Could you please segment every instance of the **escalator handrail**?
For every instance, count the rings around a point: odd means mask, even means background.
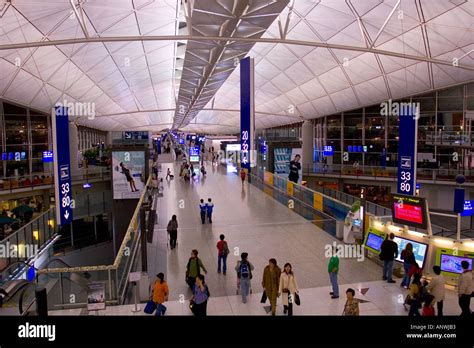
[[[60,263],[67,268],[71,268],[72,267],[60,258],[52,258],[41,268],[48,268],[48,266],[52,263],[56,261]]]
[[[26,262],[24,261],[17,261],[13,263],[12,263],[3,270],[1,272],[2,275],[6,273],[9,269],[19,265],[26,266]]]
[[[38,285],[37,284],[33,282],[29,282],[20,288],[24,289],[23,290],[21,294],[20,293],[19,304],[18,306],[20,315],[24,315],[23,314],[25,311],[23,311],[23,303],[25,294],[29,287],[34,286]],[[36,295],[26,309],[26,311],[32,306],[35,301],[36,303]]]
[[[8,296],[5,300],[5,303],[7,303],[20,291],[26,286],[31,283],[26,280],[20,280],[17,286],[12,291],[8,292]]]

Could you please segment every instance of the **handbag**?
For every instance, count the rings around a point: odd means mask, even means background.
[[[297,293],[295,293],[294,296],[294,301],[296,305],[300,306],[301,303],[299,294]]]
[[[146,304],[145,309],[144,307],[144,312],[147,314],[151,314],[156,310],[156,306],[157,307],[155,302],[151,300],[149,300]]]
[[[265,303],[267,299],[266,291],[264,291],[261,298],[260,302],[263,303]]]
[[[193,301],[191,298],[189,305],[189,309],[190,309],[192,313],[194,313],[195,305],[194,299]]]

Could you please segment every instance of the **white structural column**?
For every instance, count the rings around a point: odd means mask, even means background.
[[[77,125],[71,122],[69,122],[69,142],[70,160],[70,164],[72,175],[73,175],[77,174],[79,169],[78,162],[78,155],[79,151],[78,140],[78,132]]]
[[[308,170],[310,170],[313,163],[313,157],[314,129],[313,123],[311,121],[305,120],[302,126],[302,168],[304,174]]]

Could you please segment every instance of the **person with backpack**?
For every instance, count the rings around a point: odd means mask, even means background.
[[[203,224],[205,224],[206,217],[207,211],[207,204],[203,202],[205,201],[202,199],[201,198],[199,206],[200,210],[200,215],[202,223]]]
[[[389,238],[383,241],[381,247],[381,252],[379,256],[380,260],[383,261],[383,280],[385,280],[389,283],[396,283],[392,278],[393,268],[394,259],[398,256],[398,247],[397,243],[393,241],[395,237],[394,233],[390,233]]]
[[[238,282],[241,293],[243,303],[247,303],[247,297],[249,293],[251,284],[251,280],[253,276],[252,271],[254,270],[254,266],[248,261],[248,253],[244,252],[241,255],[241,260],[237,262],[235,269],[237,273]]]
[[[273,258],[269,260],[269,264],[265,267],[262,282],[262,286],[271,304],[271,308],[272,316],[275,316],[276,312],[276,304],[278,295],[278,291],[280,282],[281,269],[277,265],[277,260]]]
[[[402,281],[400,285],[402,287],[408,288],[409,286],[411,277],[413,273],[412,267],[417,267],[414,265],[417,265],[413,251],[413,247],[412,243],[407,243],[404,250],[402,251],[401,255],[401,259],[404,260],[404,276]]]
[[[176,215],[173,215],[167,226],[167,231],[169,235],[170,241],[170,248],[172,249],[176,248],[177,240],[177,234],[178,224]]]
[[[288,317],[293,315],[293,303],[295,302],[295,298],[299,291],[298,285],[290,263],[286,263],[281,274],[280,278],[279,291],[278,290],[279,295],[282,294],[282,301],[284,308],[284,314],[288,313]]]
[[[219,238],[221,239],[217,242],[218,256],[218,273],[221,273],[221,262],[223,265],[223,275],[226,275],[227,267],[227,257],[230,251],[229,250],[228,245],[226,240],[225,242],[225,237],[222,233]]]
[[[158,273],[157,278],[154,285],[153,292],[153,301],[156,305],[156,315],[159,316],[165,315],[167,308],[162,304],[168,300],[169,290],[167,283],[164,279],[164,273]]]
[[[206,284],[204,275],[200,274],[195,277],[195,284],[193,290],[193,296],[191,300],[191,305],[193,314],[198,317],[205,316],[207,315],[207,303],[210,296],[209,288]]]
[[[186,269],[186,282],[190,288],[192,290],[193,290],[195,285],[196,277],[201,274],[201,268],[207,275],[207,270],[204,266],[200,258],[198,258],[198,251],[194,248],[191,253],[191,256],[188,261]]]
[[[209,223],[212,223],[212,212],[213,214],[214,204],[212,202],[211,198],[208,198],[208,202],[206,206],[207,210],[207,216],[209,220]]]

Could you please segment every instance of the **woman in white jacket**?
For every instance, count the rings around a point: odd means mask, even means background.
[[[299,291],[296,279],[294,273],[293,273],[291,264],[286,263],[280,277],[280,281],[278,295],[282,294],[282,301],[284,308],[284,314],[288,314],[288,316],[292,316],[293,312],[293,305],[295,297],[295,294],[299,293]]]

